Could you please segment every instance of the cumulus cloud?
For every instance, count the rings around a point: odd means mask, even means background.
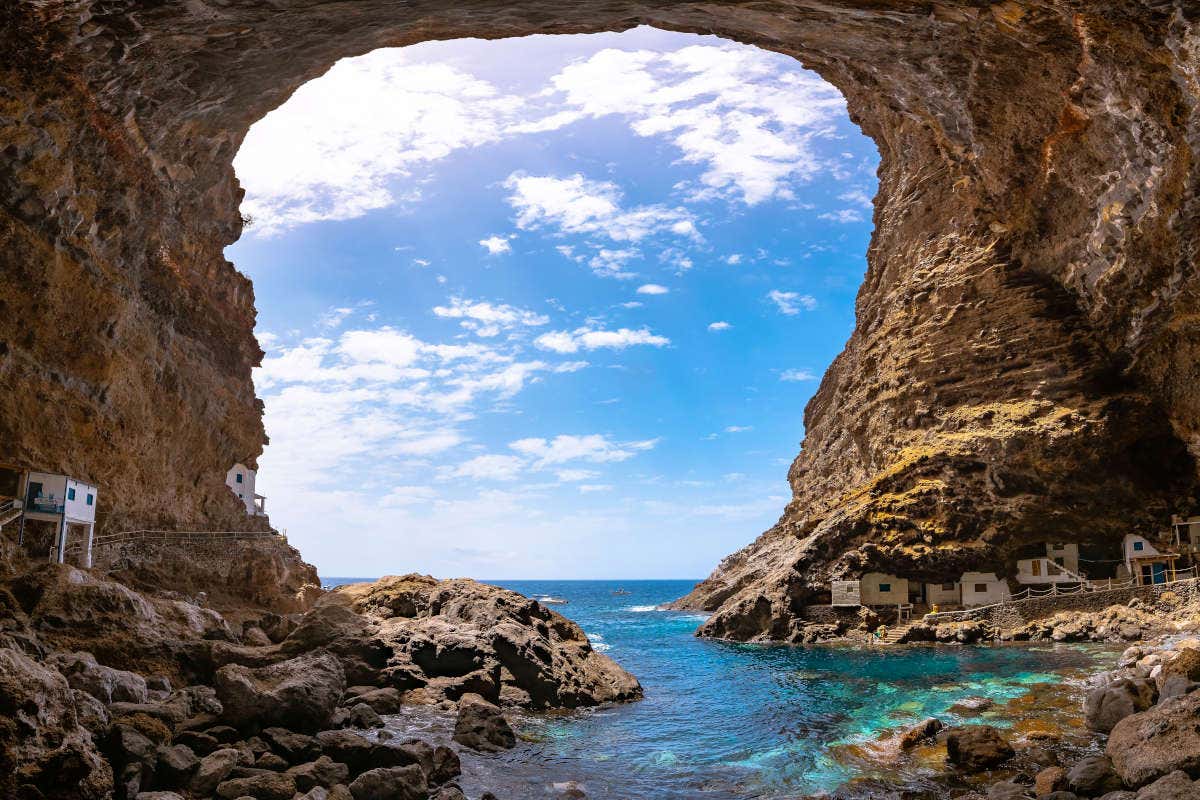
[[[655,204],[624,207],[622,191],[612,182],[591,180],[578,173],[565,178],[514,172],[506,180],[504,186],[510,193],[507,200],[517,213],[516,222],[521,229],[535,229],[549,227],[561,233],[599,235],[615,242],[636,242],[656,233],[667,233],[694,238],[698,236],[691,213],[683,208]]]
[[[477,480],[510,481],[516,480],[524,470],[525,464],[524,460],[515,456],[489,454],[476,457],[455,466],[443,469],[441,473],[443,478],[468,478]]]
[[[801,382],[817,380],[819,376],[810,370],[804,369],[790,369],[782,372],[780,376],[780,381],[791,382]]]
[[[654,334],[648,328],[607,330],[582,327],[571,331],[557,331],[543,334],[535,340],[535,344],[542,349],[559,353],[574,353],[580,350],[615,349],[624,349],[632,346],[643,345],[661,347],[671,344],[668,338]]]
[[[825,220],[841,224],[860,222],[863,220],[862,214],[856,209],[847,208],[819,214],[819,218]]]
[[[489,237],[481,240],[478,243],[492,255],[498,255],[511,252],[511,245],[508,239],[497,235],[493,235]]]
[[[736,433],[747,432],[753,430],[753,426],[744,426],[733,425],[725,427],[725,433]]]
[[[670,290],[666,287],[658,284],[645,284],[637,288],[636,293],[642,295],[666,295]]]
[[[801,310],[814,310],[817,305],[816,299],[810,295],[802,295],[796,292],[790,292],[778,290],[771,290],[767,295],[768,299],[773,302],[782,314],[792,316],[799,314]]]
[[[548,316],[504,304],[495,304],[485,301],[473,301],[454,296],[446,306],[437,306],[432,309],[437,317],[461,319],[460,326],[482,337],[489,338],[497,336],[501,331],[514,328],[543,326],[549,322]]]
[[[528,438],[511,442],[509,446],[513,450],[531,459],[535,466],[540,468],[572,461],[586,461],[596,463],[618,462],[628,460],[639,452],[651,449],[657,444],[658,439],[618,443],[603,435],[594,434],[590,435],[558,435],[552,439],[540,438]]]
[[[712,332],[719,332],[731,329],[732,325],[725,321],[716,321],[708,325],[707,329]]]

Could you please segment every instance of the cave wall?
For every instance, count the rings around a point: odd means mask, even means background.
[[[938,579],[1000,558],[1028,540],[1117,538],[1129,529],[1152,529],[1193,503],[1200,438],[1200,396],[1195,390],[1200,340],[1195,263],[1200,14],[1185,2],[1090,0],[1023,2],[863,0],[765,0],[717,3],[580,0],[575,3],[400,0],[191,0],[185,4],[121,0],[39,0],[0,10],[0,356],[0,457],[68,470],[100,483],[115,520],[164,513],[219,522],[236,511],[221,480],[233,460],[253,461],[265,440],[249,371],[258,361],[252,287],[221,254],[242,229],[232,159],[249,125],[342,57],[434,39],[621,30],[640,24],[719,35],[793,55],[844,91],[852,117],[881,150],[880,185],[866,279],[857,299],[857,328],[805,412],[807,438],[789,474],[794,496],[777,525],[724,563],[683,602],[716,611],[704,631],[737,638],[790,638],[801,607],[829,578],[872,567]],[[36,419],[45,408],[55,409],[55,425]]]

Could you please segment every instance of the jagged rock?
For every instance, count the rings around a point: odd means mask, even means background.
[[[288,761],[280,756],[273,753],[267,752],[258,757],[254,764],[255,768],[280,772],[287,770],[290,766]]]
[[[642,689],[635,679],[605,656],[593,650],[585,634],[575,623],[531,600],[513,592],[464,579],[440,581],[424,576],[385,577],[376,583],[342,586],[322,599],[312,614],[328,606],[342,606],[368,616],[378,628],[377,638],[390,654],[381,675],[396,688],[423,688],[430,700],[457,699],[467,693],[482,693],[489,701],[498,701],[506,689],[515,689],[533,707],[575,707],[640,698]]]
[[[204,732],[185,730],[176,734],[173,740],[176,743],[186,745],[196,753],[202,757],[221,749],[221,743],[214,737]]]
[[[431,771],[426,776],[431,785],[443,784],[456,778],[461,775],[461,764],[458,754],[452,749],[445,746],[439,745],[434,748]]]
[[[1178,650],[1172,659],[1164,662],[1161,670],[1156,678],[1160,693],[1168,682],[1174,680],[1177,686],[1187,686],[1200,681],[1200,649],[1184,648]]]
[[[1140,787],[1178,770],[1191,774],[1200,774],[1200,724],[1196,723],[1200,715],[1200,693],[1193,693],[1182,697],[1171,699],[1149,710],[1124,718],[1111,731],[1105,753],[1110,758],[1116,772],[1128,787]]]
[[[1015,755],[1012,746],[1003,738],[998,730],[990,726],[973,725],[950,729],[946,740],[947,754],[951,763],[967,772],[977,772],[998,765]]]
[[[363,773],[349,784],[349,789],[355,800],[427,800],[428,790],[424,774],[417,764],[402,767],[376,768]]]
[[[1069,785],[1066,769],[1058,766],[1052,766],[1043,769],[1036,774],[1034,785],[1034,793],[1036,797],[1040,798],[1053,792],[1067,789]]]
[[[328,721],[345,688],[345,679],[341,664],[334,656],[324,653],[299,656],[270,666],[253,669],[229,664],[216,672],[214,682],[228,723],[239,726],[253,723],[261,725],[277,725],[301,731],[317,730]]]
[[[453,735],[454,741],[476,750],[491,752],[512,748],[516,741],[515,735],[500,709],[477,695],[467,694],[460,699]]]
[[[223,800],[234,800],[247,796],[260,800],[291,800],[296,793],[296,784],[290,775],[273,772],[265,772],[261,774],[227,780],[218,785],[216,795]]]
[[[384,727],[384,723],[380,716],[368,705],[364,703],[358,703],[351,707],[337,709],[329,721],[329,726],[337,728],[349,727],[363,729]]]
[[[148,701],[146,680],[136,673],[115,669],[98,664],[94,656],[86,652],[57,654],[49,659],[49,663],[60,671],[66,678],[71,687],[87,692],[107,705],[117,702],[143,704]]]
[[[188,788],[191,793],[199,797],[208,797],[216,791],[218,785],[223,782],[238,763],[240,752],[233,748],[225,748],[214,751],[202,758],[189,784]]]
[[[430,798],[430,800],[467,800],[460,787],[452,784],[440,787]]]
[[[1005,781],[993,785],[988,789],[987,796],[988,800],[1027,800],[1032,797],[1028,788],[1012,782]]]
[[[928,718],[905,730],[900,738],[900,747],[904,750],[910,750],[922,742],[933,738],[945,726],[942,722],[934,718]]]
[[[1090,756],[1081,760],[1069,769],[1066,776],[1068,785],[1071,791],[1086,796],[1095,796],[1123,788],[1122,779],[1115,773],[1111,760],[1102,756]]]
[[[979,714],[991,708],[995,705],[992,699],[984,697],[968,697],[955,702],[949,707],[949,712],[960,715],[970,715]]]
[[[1136,796],[1137,800],[1194,800],[1200,796],[1200,781],[1194,781],[1185,773],[1181,771],[1176,771],[1162,777],[1138,791]]]
[[[277,727],[270,727],[262,730],[259,737],[277,754],[287,759],[290,763],[297,764],[317,757],[321,751],[321,746],[318,740],[314,737]]]
[[[14,650],[0,648],[0,796],[13,797],[77,798],[81,800],[99,800],[113,789],[113,776],[109,766],[96,750],[91,734],[79,723],[72,689],[61,674]]]
[[[89,693],[79,690],[72,690],[77,717],[80,725],[96,737],[102,735],[107,729],[111,718],[109,712],[105,707],[102,702]]]
[[[320,786],[328,789],[338,784],[345,783],[349,777],[349,769],[347,765],[336,762],[326,755],[322,755],[314,761],[290,768],[287,773],[292,776],[295,781],[299,791],[306,792],[315,787]]]

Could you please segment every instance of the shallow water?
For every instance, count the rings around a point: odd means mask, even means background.
[[[1078,725],[1078,706],[1086,674],[1111,664],[1112,650],[1081,646],[1027,647],[903,647],[866,651],[837,647],[756,646],[700,640],[692,636],[703,615],[653,610],[659,604],[685,594],[693,585],[688,581],[497,582],[529,596],[546,594],[570,600],[554,609],[578,622],[596,645],[638,677],[646,691],[643,702],[577,713],[524,716],[515,721],[525,741],[508,754],[464,757],[463,787],[471,797],[488,788],[504,800],[560,796],[554,784],[576,780],[590,797],[647,800],[782,798],[830,791],[857,779],[876,777],[915,786],[929,781],[943,755],[932,747],[902,758],[889,732],[928,716],[1015,727],[1014,737],[1041,728],[1067,732],[1068,746],[1087,749],[1092,740]],[[388,723],[397,734],[448,736],[448,721],[427,709],[414,709]],[[957,700],[982,695],[998,702],[995,711],[961,719],[947,711]]]

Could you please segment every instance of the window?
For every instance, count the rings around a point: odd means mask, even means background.
[[[941,584],[942,591],[951,592],[955,590],[955,584],[952,582],[946,583]]]
[[[86,504],[91,507],[94,503],[94,496],[92,493],[88,493],[86,497]]]
[[[891,583],[879,583],[879,591],[882,593],[889,593],[891,590]]]
[[[1036,577],[1041,575],[1041,563],[1040,559],[1035,559],[1032,563],[1032,570],[1031,568],[1032,575]]]
[[[1144,541],[1133,541],[1133,550],[1139,552],[1144,550]]]
[[[984,594],[988,592],[988,585],[983,583],[976,583],[973,590],[977,593],[982,593]]]
[[[67,496],[68,500],[74,501],[76,497],[76,493],[75,488],[71,487],[67,491]]]
[[[243,474],[241,473],[236,473],[236,482],[240,484],[243,483]]]

